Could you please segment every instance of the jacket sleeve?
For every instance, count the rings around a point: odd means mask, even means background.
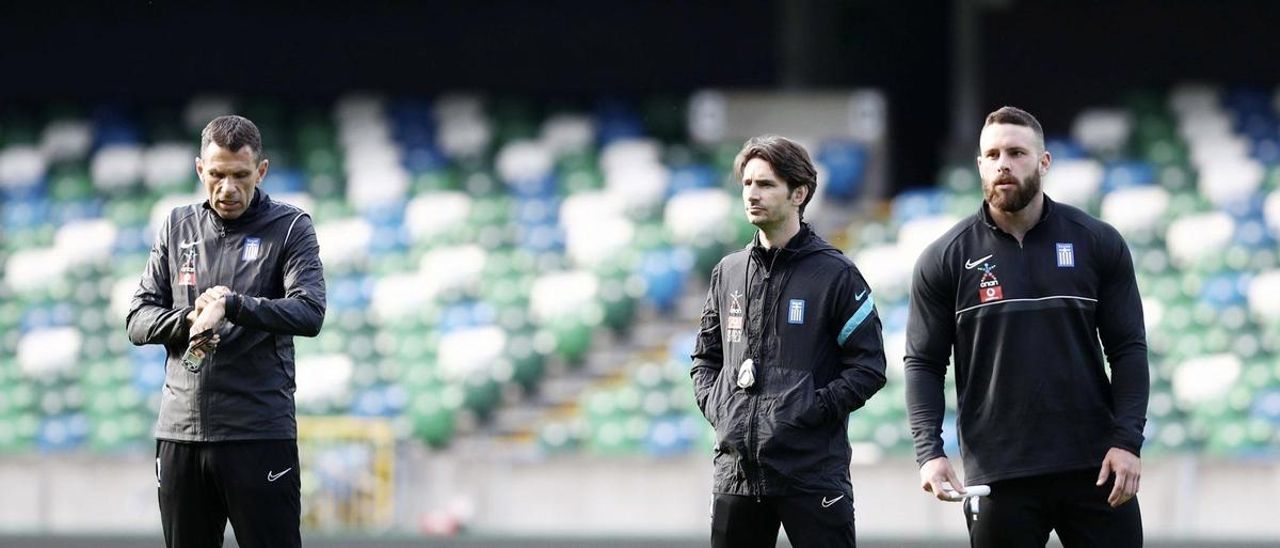
[[[837,341],[842,369],[838,376],[817,390],[818,403],[823,406],[823,417],[843,417],[859,408],[886,384],[886,365],[881,324],[870,288],[854,267],[850,266],[840,272],[833,286],[834,303],[833,328],[837,330]]]
[[[1143,432],[1149,395],[1149,366],[1142,303],[1138,290],[1131,255],[1122,237],[1109,225],[1100,236],[1099,255],[1103,262],[1100,269],[1100,283],[1096,316],[1099,334],[1111,371],[1113,413],[1115,418],[1111,444],[1139,456],[1144,437]]]
[[[240,326],[276,334],[313,337],[319,333],[324,320],[326,306],[325,283],[316,234],[309,215],[304,214],[297,218],[289,239],[285,242],[283,276],[284,297],[276,299],[265,298],[239,294],[231,294],[226,297],[226,316],[229,321]]]
[[[918,258],[911,285],[904,367],[908,415],[918,464],[922,465],[932,459],[945,456],[941,434],[945,406],[944,379],[955,339],[955,283],[943,263],[941,250],[936,243]]]
[[[174,309],[169,264],[168,237],[171,229],[172,213],[163,222],[157,233],[138,287],[132,299],[126,319],[126,328],[129,339],[134,345],[163,344],[170,346],[185,345],[188,337],[188,326],[185,318],[192,308],[188,307]]]
[[[705,417],[709,417],[707,402],[710,392],[723,366],[723,352],[718,298],[722,263],[716,266],[712,273],[710,285],[702,313],[699,329],[692,358],[691,375],[693,382],[696,402]]]

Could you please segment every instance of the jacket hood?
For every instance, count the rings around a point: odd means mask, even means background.
[[[786,260],[793,260],[817,253],[832,253],[841,254],[839,250],[819,236],[813,231],[811,225],[805,222],[801,222],[800,230],[788,241],[787,245],[778,251],[786,255],[780,258]],[[774,250],[765,249],[760,243],[758,231],[751,241],[747,246],[747,250],[757,257],[756,254],[767,255]]]

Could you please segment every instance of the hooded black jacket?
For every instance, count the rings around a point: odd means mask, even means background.
[[[885,384],[885,360],[880,322],[868,287],[852,261],[804,225],[783,250],[767,250],[755,243],[722,259],[713,271],[691,366],[697,404],[716,432],[714,491],[721,494],[771,496],[837,491],[853,495],[849,472],[851,452],[847,434],[848,417]],[[739,365],[750,356],[756,365],[755,386],[741,390],[736,383]]]
[[[126,320],[129,340],[136,345],[163,344],[167,349],[166,375],[155,434],[158,439],[201,442],[258,439],[296,439],[294,335],[317,336],[325,315],[325,286],[315,231],[308,214],[297,207],[274,201],[259,189],[246,212],[233,221],[224,221],[204,203],[175,208],[162,223]],[[210,362],[193,374],[180,363],[189,335],[186,319],[197,297],[207,289],[221,284],[234,292],[226,298],[226,322],[220,333],[222,339]]]

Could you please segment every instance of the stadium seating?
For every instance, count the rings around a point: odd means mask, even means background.
[[[1275,292],[1277,244],[1276,215],[1275,107],[1269,101],[1243,100],[1254,95],[1202,86],[1183,86],[1167,94],[1133,94],[1122,109],[1090,109],[1077,115],[1069,137],[1048,137],[1047,142],[1056,159],[1045,183],[1046,192],[1057,200],[1081,207],[1115,225],[1130,244],[1144,301],[1151,353],[1152,379],[1148,452],[1190,450],[1230,456],[1280,451],[1274,412],[1275,394],[1280,383],[1280,361]],[[887,341],[902,341],[906,305],[902,282],[922,243],[936,237],[954,221],[943,213],[969,214],[974,208],[956,212],[938,204],[977,194],[972,168],[959,166],[944,171],[942,190],[904,192],[893,200],[888,221],[862,226],[850,252],[876,290]],[[865,425],[851,428],[852,439],[858,439],[881,418],[898,425],[907,419],[898,409]],[[892,436],[886,435],[878,444],[890,450]],[[863,414],[877,415],[870,404]]]
[[[0,244],[0,379],[0,451],[129,451],[146,447],[164,377],[163,350],[131,347],[123,337],[123,318],[159,223],[173,206],[200,201],[192,166],[199,131],[208,119],[231,110],[246,113],[262,127],[272,165],[264,189],[313,213],[330,288],[326,328],[317,339],[297,339],[299,413],[389,417],[401,435],[445,447],[461,427],[485,420],[504,404],[504,392],[535,393],[549,363],[580,364],[600,332],[626,330],[642,306],[670,314],[701,267],[748,234],[740,222],[725,222],[735,198],[722,184],[726,151],[737,143],[707,151],[684,144],[681,102],[657,98],[638,104],[607,98],[592,106],[543,112],[524,101],[455,94],[428,101],[365,95],[344,96],[331,104],[284,105],[270,101],[198,96],[179,108],[160,107],[144,112],[107,104],[87,111],[53,110],[35,120],[3,120],[0,136]],[[831,146],[847,185],[855,185],[862,158],[855,145]],[[688,420],[655,427],[656,446],[679,451]],[[674,393],[667,407],[680,409]]]
[[[753,232],[738,212],[736,189],[724,183],[739,142],[699,144],[685,136],[684,103],[660,97],[638,102],[609,99],[554,109],[519,99],[454,94],[428,101],[353,94],[329,104],[291,104],[201,96],[179,107],[139,111],[108,105],[80,111],[55,108],[33,119],[0,119],[0,440],[0,452],[146,450],[164,376],[163,349],[128,345],[122,322],[160,219],[174,206],[200,200],[192,165],[202,124],[220,112],[243,111],[262,126],[272,164],[264,189],[313,213],[326,269],[330,303],[324,331],[315,339],[297,339],[299,413],[388,418],[399,436],[443,448],[511,406],[527,405],[550,373],[591,378],[583,365],[602,344],[649,324],[666,324],[664,334],[570,400],[546,410],[531,436],[539,452],[666,456],[708,451],[715,439],[694,404],[687,372],[695,317],[708,272],[722,254],[747,242]],[[1268,94],[1184,85],[1166,93],[1132,92],[1117,106],[1081,110],[1065,134],[1048,136],[1055,162],[1044,186],[1054,199],[1081,207],[1115,225],[1130,243],[1147,318],[1153,386],[1148,427],[1149,449],[1244,456],[1280,450],[1280,147],[1280,112]],[[910,455],[901,366],[911,268],[923,247],[981,203],[977,173],[964,164],[943,169],[937,187],[900,192],[876,218],[848,218],[829,239],[842,243],[875,290],[889,357],[889,385],[850,421],[849,436],[860,459]],[[869,158],[857,143],[836,139],[815,143],[823,199],[848,205],[859,197]],[[954,428],[943,433],[954,447]]]

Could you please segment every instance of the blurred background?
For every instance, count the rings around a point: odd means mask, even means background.
[[[271,169],[262,189],[312,212],[330,291],[326,327],[317,339],[296,339],[305,536],[312,546],[700,546],[708,534],[712,434],[692,401],[688,359],[710,269],[723,254],[750,241],[730,165],[744,138],[768,131],[806,144],[820,170],[818,195],[805,218],[854,259],[876,292],[889,356],[889,385],[849,420],[859,533],[867,546],[964,545],[962,511],[918,491],[901,375],[908,275],[920,250],[982,202],[973,159],[983,115],[1008,103],[1040,117],[1054,161],[1045,192],[1115,224],[1131,245],[1146,311],[1152,383],[1141,501],[1152,546],[1276,545],[1280,531],[1269,496],[1280,488],[1280,61],[1273,51],[1280,4],[1259,0],[1086,1],[966,0],[912,2],[751,0],[742,2],[225,3],[214,6],[66,3],[0,6],[0,448],[0,544],[7,546],[127,546],[160,544],[151,434],[164,375],[163,349],[129,345],[122,322],[160,218],[174,206],[200,201],[193,166],[201,128],[216,115],[238,112],[260,125]]]

